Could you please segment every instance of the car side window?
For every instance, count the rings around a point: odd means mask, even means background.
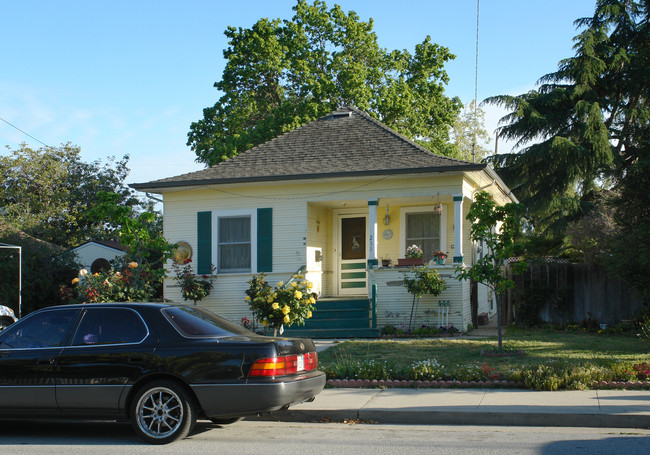
[[[85,313],[74,337],[72,344],[76,346],[134,343],[139,343],[147,336],[148,332],[147,328],[140,316],[133,310],[126,308],[88,308]]]
[[[79,310],[69,310],[61,309],[34,314],[27,317],[5,330],[0,335],[0,347],[7,348],[40,348],[61,346],[64,340],[71,329],[73,323]]]

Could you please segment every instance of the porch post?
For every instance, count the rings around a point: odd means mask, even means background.
[[[368,276],[368,296],[371,303],[371,327],[376,329],[377,295],[377,289],[375,275],[375,270],[378,266],[377,249],[377,216],[378,198],[368,199],[369,216],[368,214],[368,230],[369,234],[368,243],[368,258],[367,262]]]
[[[375,199],[368,199],[369,216],[368,219],[369,226],[368,227],[369,234],[368,243],[368,268],[370,269],[378,267],[377,246],[377,217],[378,199],[374,198]]]
[[[454,195],[453,198],[455,207],[454,208],[454,252],[453,263],[463,263],[463,194],[459,195]]]

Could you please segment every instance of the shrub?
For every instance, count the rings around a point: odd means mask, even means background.
[[[256,319],[260,321],[265,327],[273,328],[275,333],[279,328],[281,334],[283,325],[290,326],[296,324],[301,325],[312,316],[312,311],[316,302],[316,295],[311,293],[312,283],[305,279],[303,275],[295,274],[288,283],[278,282],[274,289],[265,279],[265,275],[262,273],[253,277],[249,282],[249,288],[246,292],[246,299]]]
[[[184,300],[192,300],[195,304],[208,295],[213,287],[211,275],[202,275],[200,280],[194,272],[191,265],[191,259],[186,259],[182,266],[175,262],[171,265],[176,275],[175,279],[177,283],[181,288],[181,294]],[[211,266],[211,274],[215,270],[214,266]]]
[[[433,359],[418,361],[412,364],[408,373],[409,378],[415,380],[436,380],[443,379],[444,375],[445,369],[437,360]]]

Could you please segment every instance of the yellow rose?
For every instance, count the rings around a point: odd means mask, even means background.
[[[276,286],[279,287],[281,287],[285,284],[283,283],[285,282],[282,281],[278,282]]]
[[[268,327],[268,322],[267,320],[263,320],[262,323],[262,324],[264,327]]]
[[[84,268],[79,271],[79,275],[83,277],[84,276],[88,274],[88,273],[87,269]]]
[[[74,285],[78,283],[79,283],[80,279],[79,281],[79,278],[74,278],[72,281],[72,285]]]
[[[304,278],[303,275],[299,274],[301,275],[298,275],[299,280],[300,279],[303,279]]]
[[[272,309],[275,310],[279,309],[279,304],[276,302],[274,302],[271,306]]]
[[[286,304],[282,309],[283,314],[287,315],[290,311],[290,309]]]
[[[312,316],[312,312],[310,311],[308,311],[307,316],[307,318],[311,318]]]
[[[292,282],[291,285],[293,287],[297,287],[298,285],[298,283],[296,282]]]
[[[308,302],[311,304],[315,304],[316,301],[315,300],[313,296],[311,296],[310,298],[309,296]]]
[[[246,301],[250,301],[251,297],[250,299],[250,296],[246,296],[245,299]]]
[[[267,298],[267,303],[272,303],[274,299],[272,298],[274,297],[270,296],[268,297]]]
[[[294,296],[295,294],[295,298],[300,299],[301,299],[303,295],[301,291],[296,290]]]
[[[283,320],[285,323],[289,323],[290,321],[290,317],[287,315],[286,314]]]
[[[132,262],[128,264],[128,267],[131,268],[136,268],[138,267],[138,263],[136,262]]]

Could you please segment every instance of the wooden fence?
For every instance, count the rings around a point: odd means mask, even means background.
[[[508,267],[507,272],[516,283],[516,288],[509,292],[504,302],[503,323],[524,322],[526,318],[538,318],[538,322],[546,322],[556,324],[579,323],[590,318],[592,323],[614,325],[624,320],[630,319],[639,311],[645,309],[642,301],[635,297],[627,285],[615,276],[609,276],[602,267],[585,264],[560,263],[551,260],[541,263],[530,264],[527,271],[522,274],[513,277]]]

